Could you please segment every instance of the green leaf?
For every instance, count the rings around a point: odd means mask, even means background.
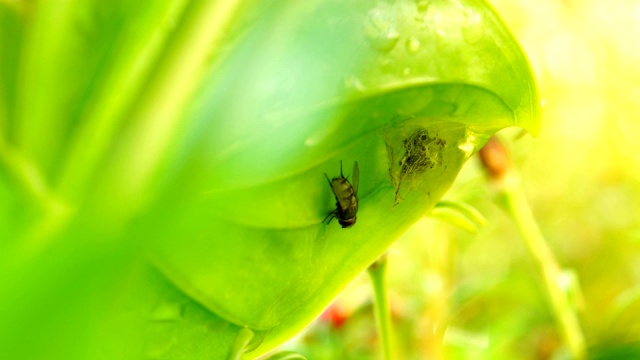
[[[229,51],[224,60],[216,66],[190,113],[194,124],[188,136],[192,149],[184,156],[175,182],[152,218],[162,218],[166,231],[156,239],[153,263],[169,279],[198,302],[234,324],[266,332],[260,347],[247,357],[263,353],[304,328],[356,274],[377,258],[401,233],[433,207],[448,188],[465,160],[498,128],[519,124],[534,134],[538,128],[538,98],[529,67],[519,47],[485,3],[473,1],[456,4],[443,0],[422,7],[421,3],[308,2],[285,5],[270,18],[257,21]],[[321,224],[325,215],[335,207],[335,201],[323,175],[338,176],[340,160],[344,163],[346,176],[356,160],[360,167],[358,223],[345,230],[337,224]],[[425,145],[420,162],[406,158],[407,146],[424,133],[428,138],[414,148]],[[402,161],[414,163],[403,170]]]
[[[465,203],[448,201],[440,201],[435,206],[430,215],[437,218],[450,223],[473,234],[477,233],[478,229],[482,227],[486,224],[486,218],[477,209]]]
[[[0,317],[1,339],[17,340],[3,352],[23,358],[96,358],[96,354],[113,354],[112,358],[224,358],[246,350],[245,359],[261,355],[306,327],[353,278],[377,258],[406,229],[430,210],[447,190],[465,161],[498,129],[517,125],[536,135],[539,125],[538,94],[529,63],[506,28],[485,1],[294,1],[272,4],[256,1],[158,1],[147,4],[118,1],[41,0],[10,7],[0,2],[0,77],[0,239],[7,260],[0,265],[3,280],[1,306],[15,310]],[[324,176],[338,177],[341,160],[347,177],[356,161],[360,168],[358,221],[351,229],[321,222],[336,202]]]

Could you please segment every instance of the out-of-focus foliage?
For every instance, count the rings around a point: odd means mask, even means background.
[[[535,140],[516,132],[507,132],[512,157],[518,166],[536,217],[559,262],[576,274],[581,292],[573,295],[591,356],[596,359],[634,359],[638,357],[640,337],[640,153],[640,66],[640,1],[492,0],[494,5],[522,43],[538,75],[543,101],[543,128]],[[476,236],[432,219],[422,220],[390,249],[389,263],[391,302],[396,315],[397,340],[404,351],[403,359],[445,358],[454,359],[546,359],[566,353],[545,296],[541,279],[514,224],[495,204],[490,186],[481,184],[484,176],[477,163],[469,162],[445,199],[467,202],[480,210],[488,223]],[[313,359],[364,359],[378,351],[369,308],[370,289],[364,276],[355,282],[308,332],[288,345]]]

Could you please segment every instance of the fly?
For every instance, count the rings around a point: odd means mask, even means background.
[[[356,221],[356,215],[358,208],[358,200],[357,195],[359,180],[359,172],[358,163],[354,162],[352,177],[353,186],[343,175],[342,168],[342,161],[340,162],[341,172],[340,177],[335,177],[331,181],[325,172],[325,174],[336,200],[336,209],[330,212],[325,218],[323,222],[329,219],[328,224],[336,217],[342,228],[347,228],[353,226]]]

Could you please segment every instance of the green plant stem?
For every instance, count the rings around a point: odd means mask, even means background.
[[[179,25],[168,40],[156,66],[151,72],[150,79],[136,105],[131,111],[132,124],[123,138],[120,150],[111,162],[112,166],[103,176],[114,190],[109,196],[121,205],[127,205],[122,215],[133,212],[146,201],[153,189],[154,174],[158,171],[177,142],[187,118],[180,115],[203,79],[204,74],[211,69],[211,59],[215,59],[223,39],[236,13],[242,6],[244,0],[194,0],[189,3]]]
[[[375,315],[382,352],[382,359],[387,360],[393,359],[392,342],[392,334],[390,310],[386,289],[385,273],[387,265],[387,259],[385,254],[368,268],[368,272],[371,278],[374,294],[374,307]]]
[[[543,236],[533,215],[517,174],[511,172],[502,180],[503,186],[502,190],[507,210],[515,221],[525,241],[543,276],[553,311],[560,326],[563,335],[575,360],[586,359],[585,340],[576,313],[565,290],[561,284],[562,271]]]
[[[46,248],[48,235],[56,231],[66,220],[72,212],[70,206],[52,192],[45,178],[40,171],[37,165],[26,157],[17,149],[0,139],[0,168],[4,169],[8,176],[20,191],[43,211],[43,219],[35,225],[29,227],[16,244],[22,256],[31,256]]]
[[[254,336],[254,332],[245,327],[241,329],[236,337],[229,355],[228,360],[240,360],[245,352],[246,347],[250,343]]]
[[[300,354],[293,352],[288,351],[286,352],[282,352],[275,354],[267,359],[268,360],[307,360],[306,357],[305,357]]]

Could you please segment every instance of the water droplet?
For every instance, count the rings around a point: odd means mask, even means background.
[[[354,89],[361,92],[366,90],[367,88],[361,81],[360,79],[354,76],[350,76],[344,79],[344,86],[348,89]]]
[[[470,157],[472,155],[475,148],[476,147],[477,139],[476,135],[472,132],[468,130],[467,131],[467,136],[459,143],[458,148],[464,152],[466,157]]]
[[[368,20],[365,26],[365,35],[373,47],[378,50],[384,52],[389,52],[394,48],[398,41],[400,36],[395,28],[389,13],[383,12],[377,9],[375,9],[369,12]]]
[[[446,16],[443,15],[442,7],[430,7],[423,17],[423,21],[428,25],[430,29],[440,36],[444,36],[446,33],[443,28],[443,24],[446,24],[445,20]]]
[[[383,73],[388,73],[392,71],[393,69],[393,63],[391,60],[387,59],[383,59],[379,61],[380,69]]]
[[[167,354],[174,350],[178,342],[177,336],[170,334],[165,335],[161,330],[160,334],[163,334],[165,336],[153,336],[148,339],[145,344],[144,351],[144,359],[160,359],[167,358]]]
[[[158,321],[177,321],[182,319],[183,309],[183,305],[179,303],[175,302],[161,302],[154,308],[150,315],[151,320]]]
[[[482,24],[482,18],[480,13],[474,12],[468,12],[466,15],[466,19],[463,25],[462,30],[463,35],[465,39],[468,44],[475,44],[481,41],[484,35],[484,27]]]
[[[335,132],[339,126],[340,122],[334,121],[336,122],[327,122],[326,126],[322,126],[319,130],[311,134],[305,141],[305,146],[311,147],[316,146],[320,144],[330,138]]]
[[[466,20],[466,17],[462,10],[460,5],[453,2],[443,2],[441,5],[430,7],[425,15],[426,22],[431,30],[441,37],[457,36]],[[449,39],[442,39],[447,41]]]
[[[407,51],[411,54],[416,54],[420,49],[421,44],[419,40],[413,37],[412,37],[408,39],[407,39],[406,43],[405,43]]]

